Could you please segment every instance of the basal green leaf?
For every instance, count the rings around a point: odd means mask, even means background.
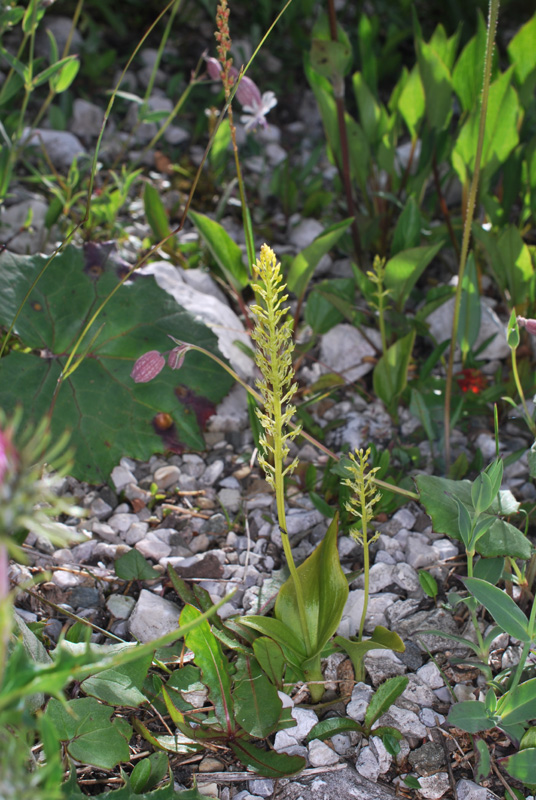
[[[425,110],[425,98],[424,89],[419,70],[416,64],[410,73],[407,81],[400,95],[398,102],[398,109],[405,122],[412,137],[415,137],[424,116]]]
[[[510,776],[526,784],[536,784],[536,748],[534,747],[519,751],[510,756],[497,760],[501,767],[505,769]]]
[[[523,85],[527,79],[536,69],[536,51],[533,44],[536,40],[536,13],[517,32],[515,36],[510,41],[507,48],[510,60],[514,67],[515,75],[519,85]]]
[[[194,652],[196,665],[200,668],[203,681],[208,687],[211,699],[214,704],[216,717],[223,729],[230,737],[233,733],[235,725],[231,692],[230,668],[229,663],[223,653],[220,643],[212,633],[208,622],[204,620],[193,630],[185,636],[185,644]],[[180,616],[180,622],[181,626],[194,621],[202,615],[194,606],[186,605]]]
[[[127,581],[138,580],[152,580],[161,574],[153,568],[140,552],[134,548],[118,558],[115,562],[115,571],[117,576],[122,579]]]
[[[449,723],[469,733],[475,733],[495,727],[495,722],[489,718],[484,702],[479,701],[473,701],[469,700],[456,703],[451,708],[448,715],[448,719]]]
[[[265,738],[275,730],[281,714],[282,706],[277,690],[264,673],[255,658],[240,655],[237,660],[233,696],[236,720],[244,730],[252,736],[259,738]]]
[[[364,725],[367,730],[370,730],[373,724],[386,712],[399,696],[403,693],[407,686],[409,681],[409,677],[400,675],[388,679],[380,685],[371,698],[365,716]]]
[[[507,692],[499,699],[497,707],[497,712],[501,717],[500,725],[510,726],[518,724],[523,724],[525,725],[536,717],[536,678],[533,678],[520,684],[512,690]]]
[[[148,700],[141,690],[144,681],[152,661],[152,654],[147,654],[138,661],[134,661],[119,667],[103,671],[96,675],[88,678],[80,684],[83,692],[113,706],[123,706],[136,707]]]
[[[323,740],[331,737],[337,734],[353,731],[361,733],[364,733],[364,726],[348,717],[335,717],[326,719],[318,723],[312,728],[307,736],[307,742],[317,739]]]
[[[118,718],[111,721],[112,709],[100,703],[95,698],[84,698],[71,701],[65,706],[57,700],[51,698],[45,713],[53,723],[61,740],[66,744],[67,750],[73,758],[83,763],[110,770],[122,761],[129,761],[130,755],[128,744],[132,733],[131,727],[124,719]]]
[[[240,761],[254,772],[262,776],[277,779],[294,775],[302,771],[306,765],[305,759],[300,756],[290,756],[284,753],[279,753],[256,746],[252,743],[242,740],[238,740],[230,743],[231,748]]]
[[[504,591],[486,581],[476,578],[464,578],[463,582],[471,593],[489,612],[497,624],[505,631],[515,638],[525,642],[530,642],[530,636],[528,632],[528,620],[522,611]]]
[[[309,641],[307,656],[312,657],[320,653],[325,645],[338,628],[348,594],[348,584],[341,568],[337,546],[338,524],[338,515],[331,523],[325,536],[309,557],[297,569],[303,596]],[[295,587],[291,576],[280,589],[275,606],[275,617],[291,629],[293,635],[300,643],[300,647],[305,647],[305,637],[301,627],[297,606]]]
[[[253,648],[255,656],[261,667],[274,685],[281,689],[285,666],[285,657],[281,648],[277,642],[266,636],[259,636],[253,643]]]
[[[479,335],[481,322],[481,308],[479,286],[474,256],[471,251],[467,259],[466,268],[462,283],[462,290],[457,337],[462,353],[464,359],[473,347]]]
[[[414,197],[410,195],[403,210],[398,219],[393,235],[391,250],[392,258],[405,250],[406,254],[409,250],[418,248],[421,237],[422,217],[417,203]],[[416,275],[416,281],[420,274]]]
[[[424,89],[425,99],[425,110],[428,122],[432,129],[443,130],[448,125],[452,112],[452,92],[451,77],[449,69],[441,57],[430,43],[426,43],[418,37],[416,43],[417,57],[420,75]]]
[[[361,671],[363,659],[369,650],[378,649],[388,649],[398,652],[404,652],[405,646],[403,642],[397,634],[388,630],[381,626],[376,626],[370,639],[359,641],[354,641],[338,635],[334,637],[334,642],[339,646],[347,653],[351,660],[356,674]]]

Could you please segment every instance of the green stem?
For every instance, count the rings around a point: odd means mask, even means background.
[[[476,611],[470,608],[470,615],[477,637],[481,655],[483,661],[487,659],[487,654],[482,635],[478,622]],[[475,551],[466,549],[467,565],[467,574],[469,578],[473,577],[473,560]]]
[[[484,74],[478,136],[475,158],[475,167],[471,183],[465,216],[461,252],[457,282],[449,357],[446,380],[444,414],[445,461],[447,469],[450,462],[450,416],[453,376],[453,369],[462,294],[462,283],[468,255],[472,224],[476,202],[480,173],[480,165],[482,157],[491,75],[493,49],[499,9],[499,0],[490,0],[484,69]]]
[[[516,387],[521,400],[527,424],[532,434],[536,437],[536,425],[529,412],[519,374],[517,364],[516,348],[511,348],[511,352],[512,370]]]
[[[528,630],[530,641],[524,644],[518,665],[511,681],[507,688],[509,692],[513,691],[519,683],[534,639],[534,633],[536,618],[536,599],[534,597],[529,621]]]
[[[358,640],[362,641],[369,599],[370,569],[369,549],[368,540],[368,534],[367,530],[366,517],[363,517],[363,527],[362,531],[363,535],[363,554],[364,560],[363,564],[364,572],[364,595],[363,606],[358,635]]]

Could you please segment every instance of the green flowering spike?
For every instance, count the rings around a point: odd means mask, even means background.
[[[351,462],[347,468],[349,476],[343,480],[343,484],[349,487],[355,495],[345,503],[345,507],[349,514],[360,520],[360,524],[353,527],[350,532],[352,537],[363,546],[364,570],[364,599],[363,608],[358,636],[359,641],[362,640],[366,615],[368,606],[370,562],[369,557],[369,546],[380,535],[376,531],[370,539],[368,535],[368,526],[374,515],[374,507],[381,497],[381,493],[377,491],[374,481],[374,476],[378,468],[368,469],[369,448],[365,452],[361,449],[349,455]]]
[[[374,476],[379,468],[368,469],[368,459],[370,452],[370,447],[365,453],[362,449],[356,452],[356,456],[352,453],[348,454],[352,464],[347,467],[350,476],[343,480],[343,484],[352,489],[355,494],[345,504],[345,509],[353,516],[360,520],[361,524],[353,528],[350,533],[356,541],[363,544],[363,534],[367,531],[369,522],[373,519],[375,505],[381,498],[381,493],[377,491],[374,481]],[[377,538],[377,533],[373,538],[368,540],[369,544]]]
[[[263,452],[259,457],[259,462],[265,472],[267,481],[276,489],[276,473],[280,468],[282,477],[292,472],[297,465],[297,459],[283,469],[283,465],[289,453],[288,441],[299,435],[300,428],[289,429],[289,424],[296,410],[291,401],[297,389],[292,364],[292,355],[294,347],[292,340],[292,320],[287,316],[288,308],[282,308],[282,304],[287,300],[281,270],[274,253],[267,245],[262,245],[260,257],[254,267],[254,277],[257,282],[253,286],[258,302],[250,308],[257,322],[252,337],[256,344],[256,363],[263,377],[256,381],[264,403],[264,409],[256,411],[265,433],[259,438]]]

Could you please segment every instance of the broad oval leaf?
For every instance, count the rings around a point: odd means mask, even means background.
[[[536,677],[519,685],[511,691],[505,693],[498,702],[497,712],[501,718],[500,727],[504,725],[508,727],[521,723],[525,724],[536,717]]]
[[[323,740],[331,737],[337,734],[353,731],[357,732],[364,733],[364,727],[360,724],[352,719],[347,717],[334,717],[325,719],[314,725],[308,734],[306,741],[309,742],[315,739],[319,739]]]
[[[469,591],[488,611],[496,622],[502,629],[513,637],[528,644],[531,640],[528,630],[528,620],[522,611],[504,591],[486,581],[476,578],[464,578],[463,581]]]
[[[136,385],[130,378],[131,367],[139,356],[151,349],[170,350],[169,332],[217,353],[216,338],[208,328],[195,320],[158,286],[153,276],[141,275],[113,295],[89,331],[79,353],[89,346],[88,354],[59,390],[51,422],[52,436],[58,438],[68,429],[72,430],[71,442],[75,452],[72,476],[98,484],[107,480],[113,467],[125,456],[146,460],[153,454],[167,449],[204,448],[198,420],[205,418],[231,387],[232,379],[209,358],[196,353],[195,358],[188,358],[179,373],[165,369],[152,383]],[[0,254],[0,325],[10,326],[20,305],[24,305],[14,327],[24,344],[34,352],[12,352],[0,361],[0,405],[8,414],[19,402],[24,408],[24,422],[41,419],[48,413],[61,371],[81,331],[83,324],[118,285],[122,267],[109,256],[110,247],[94,246],[83,251],[69,246],[51,261],[45,256],[20,256],[8,253]],[[163,428],[158,426],[160,413],[163,417]],[[95,333],[102,327],[98,337],[92,342]]]
[[[211,699],[214,704],[215,712],[217,718],[224,731],[230,736],[234,734],[235,724],[231,691],[230,668],[229,663],[223,653],[220,643],[212,633],[209,622],[204,619],[191,631],[185,635],[185,644],[195,653],[195,662],[201,671],[203,682],[207,685]],[[187,604],[180,615],[180,626],[199,620],[201,614],[197,609]]]
[[[240,655],[237,660],[236,665],[237,671],[234,677],[234,687],[233,696],[236,720],[247,733],[258,738],[265,738],[276,729],[282,710],[282,703],[276,688],[269,680],[262,670],[255,658]]]
[[[297,573],[301,586],[306,616],[308,643],[300,621],[294,582],[292,575],[280,589],[276,602],[274,614],[278,621],[282,622],[291,629],[293,637],[297,638],[309,658],[319,654],[339,626],[349,590],[347,580],[341,567],[337,546],[338,514],[332,521],[325,536],[313,552],[298,568]]]
[[[457,703],[451,707],[448,716],[448,722],[453,725],[469,733],[475,733],[495,727],[495,721],[489,718],[484,702],[478,701],[473,701],[469,700]]]
[[[506,771],[509,775],[525,784],[536,784],[536,748],[527,748],[505,758],[497,760],[498,762]]]
[[[380,685],[371,698],[366,711],[364,723],[365,727],[370,730],[375,721],[381,717],[404,691],[409,683],[409,677],[400,675],[388,679]]]
[[[267,750],[260,748],[249,742],[242,740],[238,740],[230,743],[230,747],[242,763],[261,776],[277,779],[294,775],[302,771],[306,765],[305,759],[300,756],[292,756],[272,750]]]

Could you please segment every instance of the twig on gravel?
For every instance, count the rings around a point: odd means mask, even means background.
[[[247,780],[251,780],[258,779],[259,775],[249,772],[208,772],[206,773],[197,773],[196,778],[199,783],[204,782],[241,782]],[[347,768],[349,764],[343,763],[331,766],[308,768],[303,770],[299,775],[300,779],[314,775],[342,770]]]
[[[181,514],[190,515],[188,516],[196,517],[207,520],[210,519],[210,515],[205,514],[186,508],[172,504],[167,503],[163,503],[161,508],[165,510],[171,510]]]

